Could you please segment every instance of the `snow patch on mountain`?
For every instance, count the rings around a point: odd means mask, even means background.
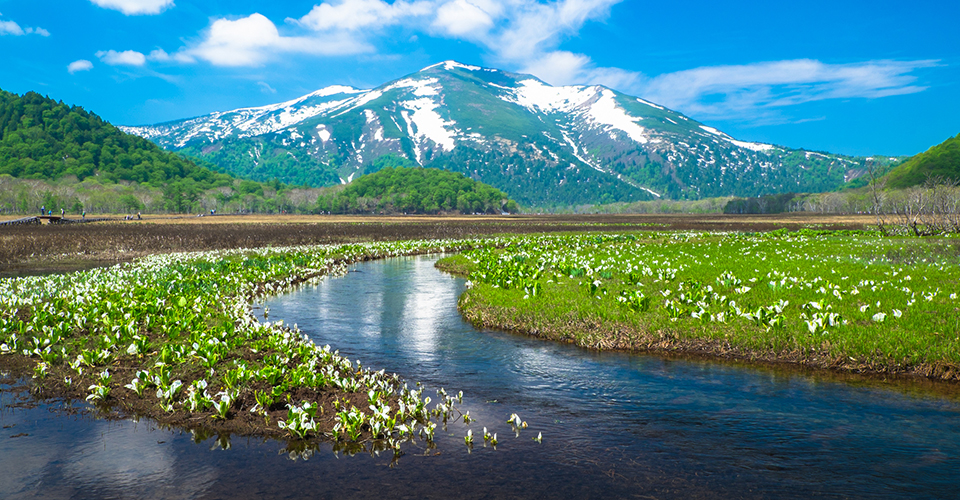
[[[614,92],[607,89],[601,90],[601,96],[590,107],[589,114],[595,122],[621,130],[636,142],[643,144],[647,143],[649,139],[645,135],[644,127],[639,126],[636,122],[643,119],[638,117],[633,117],[629,115],[617,104]]]
[[[386,91],[398,88],[410,88],[415,96],[421,97],[426,96],[434,96],[439,94],[439,81],[435,78],[427,78],[422,80],[410,79],[405,79],[397,81],[384,89]]]
[[[648,106],[661,110],[664,110],[664,108],[640,98],[637,98],[637,101]]]
[[[700,128],[719,137],[724,140],[742,148],[752,150],[752,151],[763,152],[771,150],[775,148],[775,146],[767,144],[741,141],[736,140],[724,133],[714,128],[703,125],[700,125]]]
[[[326,129],[326,125],[319,125],[316,127],[318,131],[317,134],[318,136],[324,144],[330,139],[331,135],[330,131]]]
[[[534,112],[538,111],[546,114],[570,112],[595,96],[599,87],[568,86],[560,87],[549,86],[538,80],[530,79],[519,82],[519,86],[512,93],[500,97],[505,100],[520,105]]]
[[[411,121],[417,130],[409,135],[416,138],[417,143],[427,138],[440,146],[443,150],[448,152],[453,150],[455,146],[455,138],[457,134],[454,122],[445,120],[435,111],[439,106],[434,100],[427,97],[404,101],[400,104],[413,114],[404,114],[404,118],[410,125]]]
[[[448,60],[440,63],[433,64],[422,69],[421,71],[425,71],[439,66],[443,66],[445,70],[449,71],[453,69],[464,69],[472,71],[480,71],[484,69],[476,66],[466,65],[452,60]]]
[[[229,111],[219,112],[178,123],[143,127],[120,127],[124,131],[149,139],[166,135],[177,148],[183,147],[198,136],[213,142],[234,135],[241,138],[255,136],[280,131],[308,119],[328,112],[346,104],[353,99],[352,95],[365,92],[348,86],[333,85],[289,101],[259,107],[241,108]],[[322,98],[340,95],[349,96],[342,99],[330,100],[311,105],[304,103],[313,98]]]

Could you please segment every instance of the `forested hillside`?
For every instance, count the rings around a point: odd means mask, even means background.
[[[915,156],[894,169],[887,175],[887,186],[893,188],[904,188],[922,184],[929,178],[938,178],[951,181],[960,180],[960,133],[956,136],[948,139],[942,143],[932,147],[926,151]]]
[[[0,90],[0,212],[31,212],[42,206],[53,210],[114,212],[142,210],[180,212],[215,210],[269,212],[294,209],[303,204],[303,197],[308,190],[301,190],[294,196],[284,196],[291,188],[276,181],[264,184],[217,172],[175,153],[165,151],[148,140],[123,132],[92,112],[31,92],[22,96]]]
[[[507,195],[493,187],[473,180],[459,173],[429,168],[387,166],[374,173],[363,176],[344,187],[332,188],[318,198],[318,210],[333,213],[425,213],[434,214],[442,212],[485,213],[518,212],[519,208],[515,201],[508,199]]]
[[[80,181],[92,175],[109,182],[130,181],[159,187],[173,181],[188,177],[198,182],[201,188],[230,184],[234,179],[229,175],[215,172],[177,155],[165,151],[147,140],[123,132],[96,115],[78,106],[70,106],[30,91],[22,96],[0,90],[0,173],[20,178],[54,180],[67,175],[75,175]]]

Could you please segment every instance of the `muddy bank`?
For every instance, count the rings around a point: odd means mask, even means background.
[[[768,364],[791,364],[799,367],[875,376],[910,377],[930,379],[953,383],[960,382],[960,366],[946,363],[938,364],[903,365],[839,357],[824,352],[796,351],[772,352],[753,351],[718,341],[681,339],[677,332],[638,330],[629,325],[572,316],[558,318],[528,317],[512,308],[491,307],[474,300],[461,300],[459,308],[464,318],[478,328],[490,328],[538,337],[548,340],[574,344],[589,349],[659,354],[678,354],[722,360]]]
[[[756,351],[713,340],[683,338],[682,332],[666,330],[649,331],[629,324],[582,317],[574,313],[558,317],[526,311],[511,307],[494,306],[485,302],[481,294],[472,293],[468,290],[459,300],[458,309],[465,320],[479,328],[490,328],[570,344],[589,349],[681,356],[757,364],[791,366],[801,369],[825,371],[877,378],[898,378],[927,379],[955,386],[960,380],[960,365],[946,363],[913,365],[893,364],[871,360],[859,360],[831,354],[825,351]],[[466,269],[438,261],[437,269],[467,278]]]

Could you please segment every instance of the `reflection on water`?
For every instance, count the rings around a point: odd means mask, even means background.
[[[436,451],[411,443],[396,464],[391,452],[335,450],[329,442],[313,453],[269,441],[235,438],[224,451],[225,437],[198,436],[158,429],[145,422],[108,422],[50,412],[55,406],[0,411],[0,498],[246,498],[519,497],[797,497],[953,497],[960,486],[960,407],[957,398],[888,384],[852,383],[798,372],[649,356],[593,352],[505,333],[475,330],[459,318],[455,304],[464,282],[435,271],[432,259],[421,257],[360,264],[349,275],[269,301],[270,318],[297,324],[320,344],[329,344],[370,367],[398,372],[406,379],[465,393],[462,409],[477,420],[468,427],[479,435],[484,425],[500,436],[498,450],[483,446],[480,438],[470,454],[462,442],[468,426],[452,422],[438,434]],[[516,411],[530,426],[515,437],[505,419]],[[542,445],[531,440],[542,431]]]

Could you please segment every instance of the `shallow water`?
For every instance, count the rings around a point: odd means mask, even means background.
[[[307,461],[290,461],[279,442],[233,438],[227,451],[212,437],[197,445],[189,433],[159,429],[147,422],[112,422],[67,413],[59,403],[29,409],[5,407],[0,413],[5,435],[29,434],[15,438],[0,434],[0,498],[287,498],[442,497],[446,498],[743,497],[954,497],[960,486],[960,403],[957,398],[900,384],[854,383],[797,371],[616,353],[600,353],[506,333],[477,330],[461,320],[455,304],[465,282],[436,271],[429,256],[357,264],[350,275],[268,301],[269,319],[295,323],[319,344],[330,344],[355,361],[451,392],[465,391],[461,409],[477,420],[468,426],[453,422],[439,435],[436,451],[412,444],[391,468],[392,452],[346,456],[325,445]],[[470,454],[462,441],[468,427],[478,435],[484,426],[499,434],[499,448],[482,447],[480,438]],[[516,412],[530,425],[516,438],[505,419]],[[5,391],[3,403],[9,405],[12,394]],[[542,445],[530,439],[542,432]]]

